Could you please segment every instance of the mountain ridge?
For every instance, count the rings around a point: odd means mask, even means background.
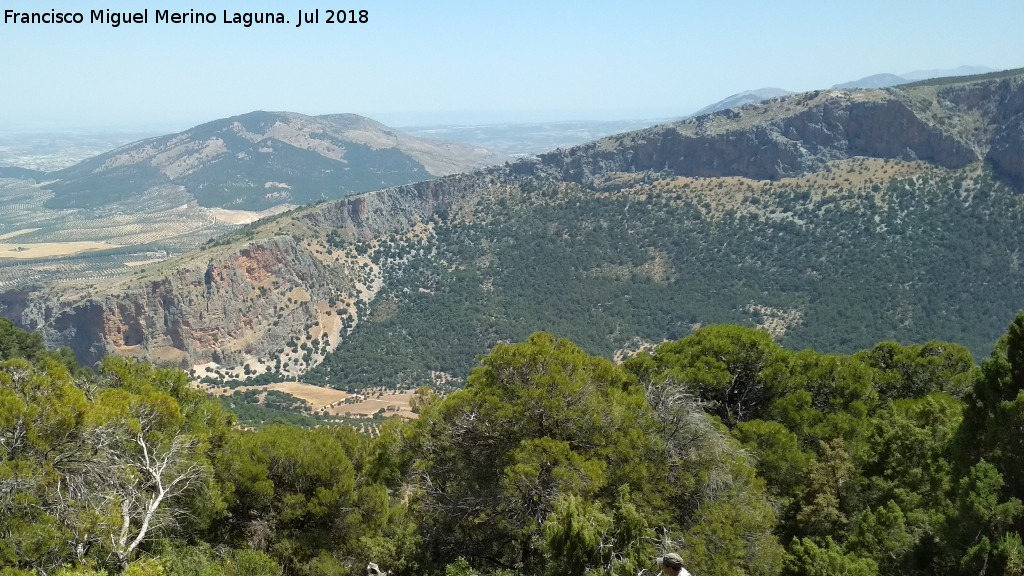
[[[55,181],[48,186],[55,193],[48,206],[97,207],[119,194],[136,194],[153,187],[170,184],[181,186],[195,197],[201,206],[253,210],[264,210],[284,204],[304,204],[466,170],[497,162],[503,158],[478,147],[427,140],[408,136],[368,118],[352,114],[309,116],[295,113],[258,111],[200,124],[185,131],[135,142],[46,175]]]
[[[545,161],[559,163],[574,182],[604,170],[669,170],[672,174],[707,177],[728,176],[775,179],[821,168],[825,162],[855,155],[932,161],[947,168],[959,168],[982,159],[991,162],[997,173],[1021,187],[1021,160],[1010,151],[1019,149],[1023,104],[1019,89],[1022,69],[981,76],[943,80],[951,85],[940,95],[918,94],[895,88],[883,90],[819,90],[693,118],[614,136],[563,151],[555,151],[541,156]],[[946,106],[976,108],[984,116],[939,129],[941,123],[951,124],[952,113],[927,98],[937,98]],[[910,86],[929,87],[929,81]],[[628,153],[615,155],[624,146]]]

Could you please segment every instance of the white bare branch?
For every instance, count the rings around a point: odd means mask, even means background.
[[[125,564],[158,523],[158,514],[166,511],[171,517],[175,516],[175,510],[166,510],[168,501],[197,485],[206,475],[205,469],[189,457],[189,453],[196,445],[195,439],[186,435],[177,435],[164,447],[157,446],[144,432],[138,432],[133,441],[139,449],[135,454],[127,454],[121,463],[122,477],[126,479],[118,488],[120,492],[122,525],[114,550],[119,561]]]

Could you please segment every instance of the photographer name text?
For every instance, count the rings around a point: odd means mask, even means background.
[[[222,9],[220,16],[217,12],[205,12],[193,10],[178,12],[167,10],[147,10],[128,12],[99,9],[86,12],[65,12],[54,10],[38,12],[24,12],[8,9],[4,11],[4,25],[31,25],[100,24],[117,28],[123,25],[136,24],[225,24],[240,25],[247,28],[257,25],[291,25],[298,28],[307,25],[330,24],[369,24],[369,11],[354,9],[328,9],[298,10],[296,15],[288,17],[282,12],[230,12]]]

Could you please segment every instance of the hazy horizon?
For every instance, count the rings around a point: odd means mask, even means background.
[[[793,0],[765,4],[744,0],[710,3],[651,2],[633,6],[609,1],[552,3],[540,1],[481,3],[459,0],[432,7],[406,0],[381,1],[369,7],[369,23],[304,25],[146,24],[88,24],[89,9],[132,10],[190,10],[187,5],[131,3],[121,0],[87,8],[66,0],[42,8],[85,12],[86,24],[1,24],[0,47],[8,56],[0,65],[8,89],[0,95],[0,132],[90,130],[172,132],[211,120],[258,110],[284,110],[312,115],[347,112],[361,114],[393,126],[675,118],[685,116],[733,94],[770,86],[798,92],[823,88],[875,74],[975,66],[1003,69],[1023,66],[1024,40],[1016,25],[1024,16],[1024,3],[995,0],[967,4],[948,1],[867,2],[837,6]],[[249,3],[227,0],[202,8],[213,12],[274,11],[296,20],[297,11],[326,7],[259,0]],[[15,11],[33,11],[31,4],[6,8]]]

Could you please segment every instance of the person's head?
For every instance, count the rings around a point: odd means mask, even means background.
[[[668,553],[659,559],[658,563],[662,570],[663,574],[670,576],[690,576],[688,572],[684,569],[681,557],[675,553]]]

